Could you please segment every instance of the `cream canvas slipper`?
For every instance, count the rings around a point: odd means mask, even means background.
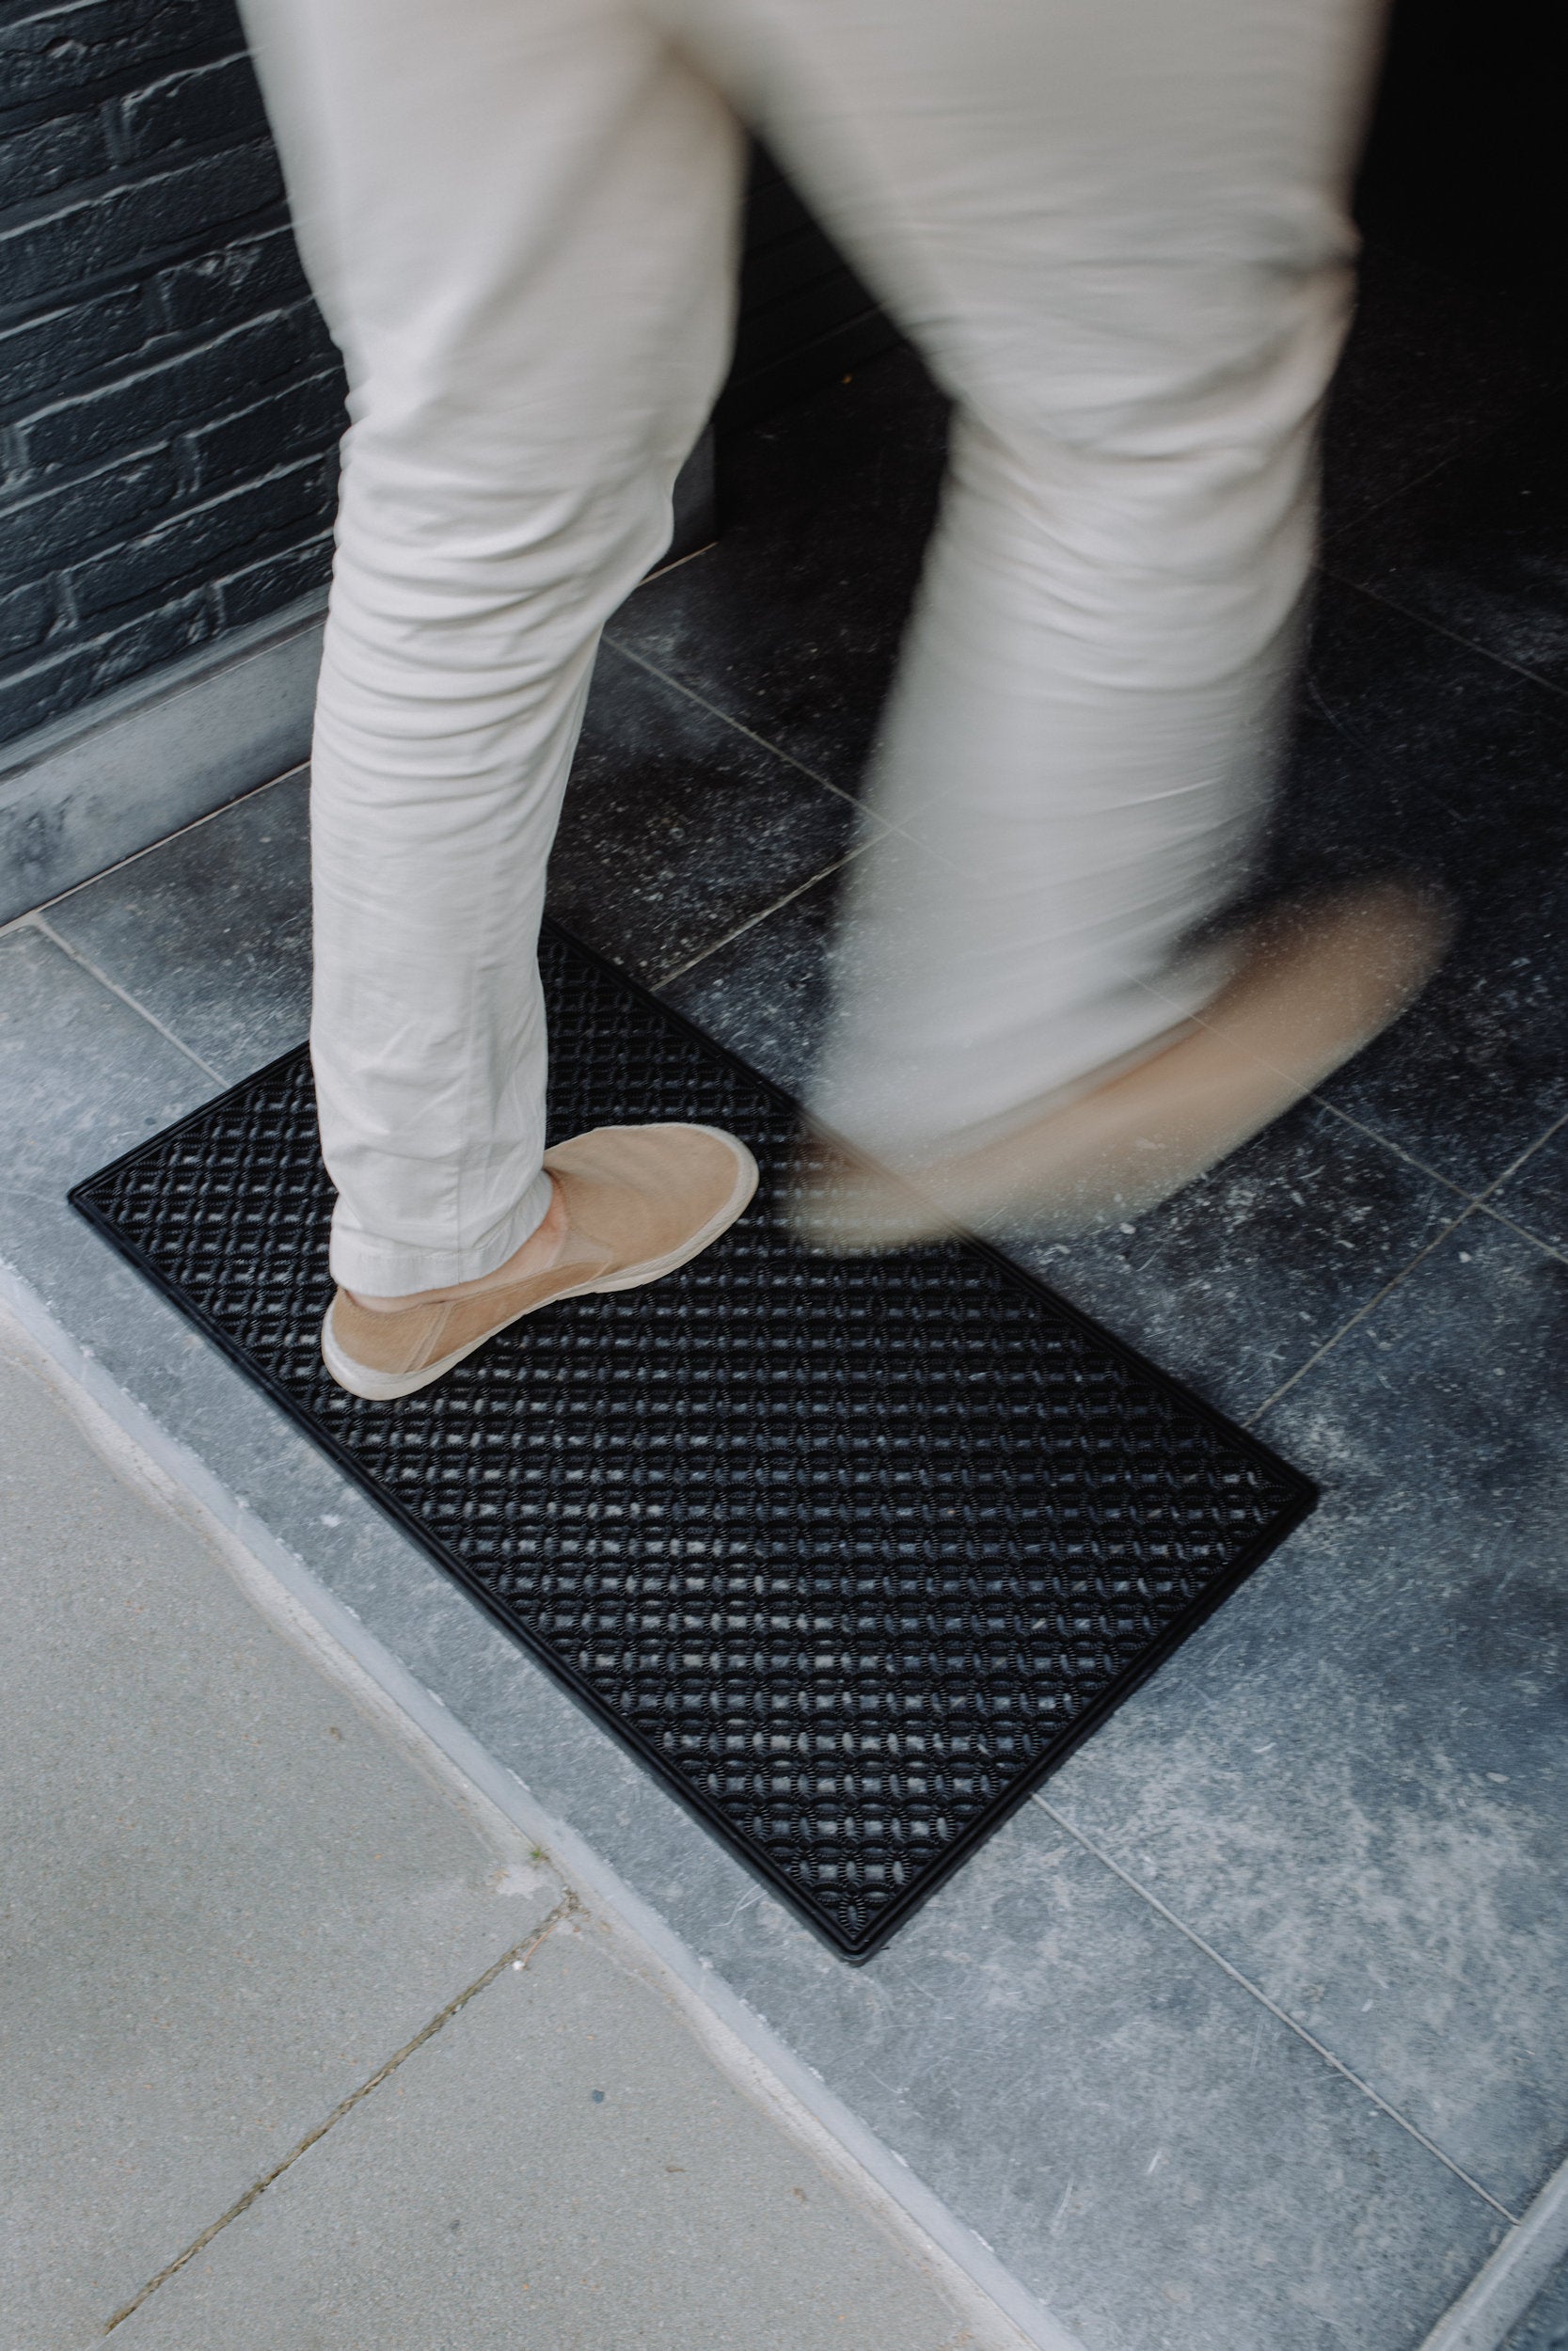
[[[594,1130],[551,1149],[543,1159],[564,1214],[564,1234],[554,1259],[539,1271],[512,1271],[530,1245],[483,1279],[371,1306],[340,1287],[323,1323],[322,1357],[337,1384],[357,1396],[383,1402],[405,1396],[434,1383],[492,1337],[523,1316],[564,1298],[650,1284],[696,1257],[737,1220],[755,1192],[759,1171],[748,1148],[724,1131],[701,1125],[667,1124]]]
[[[895,1247],[992,1220],[1011,1219],[1045,1235],[1062,1236],[1136,1216],[1204,1173],[1309,1092],[1406,1009],[1440,961],[1452,925],[1436,898],[1397,882],[1364,885],[1328,902],[1275,910],[1245,932],[1234,973],[1200,1014],[1175,1026],[1132,1065],[1053,1100],[1000,1137],[890,1170],[829,1144],[804,1147],[792,1215],[797,1231],[816,1246],[836,1251]]]

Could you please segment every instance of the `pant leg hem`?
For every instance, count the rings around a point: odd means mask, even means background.
[[[511,1215],[467,1248],[420,1248],[340,1229],[335,1219],[330,1249],[330,1270],[339,1285],[371,1296],[402,1296],[485,1276],[498,1270],[538,1230],[550,1207],[554,1191],[548,1175],[541,1168]]]

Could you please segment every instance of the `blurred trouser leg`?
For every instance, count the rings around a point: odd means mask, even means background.
[[[390,1296],[484,1275],[506,1261],[541,1221],[550,1196],[541,1167],[546,1039],[534,954],[545,871],[601,625],[668,541],[671,484],[716,394],[727,352],[740,140],[729,109],[635,12],[592,0],[245,0],[246,22],[282,153],[307,264],[348,367],[351,393],[338,552],[317,715],[311,814],[316,956],[312,1040],[325,1159],[340,1193],[331,1258],[340,1283]]]
[[[1350,239],[1341,201],[1368,45],[1361,0],[249,0],[248,13],[314,279],[350,365],[353,421],[316,747],[317,1067],[327,1160],[341,1191],[333,1266],[343,1282],[383,1295],[480,1276],[504,1262],[539,1219],[545,1038],[532,950],[546,861],[599,626],[663,543],[670,483],[720,377],[727,322],[736,137],[704,72],[752,112],[960,403],[955,469],[873,791],[895,849],[865,861],[850,967],[816,1102],[830,1122],[894,1152],[982,1127],[1150,1040],[1192,999],[1180,943],[1231,891],[1264,806],[1273,712],[1310,544],[1313,423],[1348,308]]]
[[[833,1025],[814,1097],[824,1121],[883,1154],[918,1156],[960,1134],[990,1133],[1037,1099],[1148,1044],[1214,985],[1213,965],[1182,961],[1183,941],[1235,893],[1266,810],[1277,708],[1313,539],[1316,417],[1349,313],[1353,240],[1344,206],[1376,23],[1363,0],[651,0],[738,96],[959,405],[946,500],[885,729],[870,805],[895,832],[857,866]]]

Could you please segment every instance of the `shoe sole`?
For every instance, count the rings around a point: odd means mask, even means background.
[[[738,1162],[735,1184],[723,1206],[688,1241],[664,1256],[568,1287],[502,1321],[431,1365],[404,1374],[383,1374],[357,1363],[340,1349],[332,1334],[330,1309],[322,1326],[321,1357],[335,1382],[349,1392],[369,1401],[395,1401],[433,1384],[491,1340],[530,1314],[578,1296],[616,1292],[647,1285],[682,1267],[718,1239],[743,1214],[758,1187],[759,1168],[748,1147],[724,1131],[696,1124],[691,1130],[723,1142]]]
[[[1201,1176],[1281,1116],[1402,1015],[1436,968],[1451,929],[1446,909],[1426,892],[1375,883],[1295,916],[1295,935],[1257,934],[1252,954],[1210,1007],[1180,1025],[1174,1038],[1123,1074],[992,1147],[900,1178],[850,1152],[847,1170],[816,1192],[799,1192],[789,1210],[792,1231],[809,1246],[842,1255],[919,1245],[1000,1218],[1041,1237],[1065,1238],[1141,1215]],[[1279,1060],[1266,1032],[1269,1021],[1303,1027],[1321,991],[1324,946],[1353,955],[1358,975],[1365,971],[1367,943],[1374,931],[1387,940],[1384,965],[1344,1014],[1292,1059]],[[1269,1008],[1271,957],[1286,959],[1285,1007]],[[1157,1165],[1143,1155],[1153,1146],[1161,1154]]]

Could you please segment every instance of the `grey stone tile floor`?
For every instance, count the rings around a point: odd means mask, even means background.
[[[312,2345],[570,2351],[819,2351],[852,2343],[885,2351],[954,2351],[981,2340],[925,2262],[718,2061],[659,1986],[505,1820],[400,1739],[274,1608],[269,1621],[217,1546],[112,1436],[105,1451],[0,1318],[0,1567],[7,1597],[4,1686],[6,2076],[0,2176],[7,2214],[0,2342],[17,2351],[73,2351],[104,2338],[158,2351]]]
[[[1546,567],[1540,535],[1487,548],[1486,596],[1452,596],[1423,550],[1473,507],[1479,446],[1506,426],[1508,480],[1551,446],[1533,421],[1564,363],[1532,333],[1496,332],[1489,365],[1420,379],[1419,451],[1401,439],[1409,403],[1378,354],[1447,348],[1465,306],[1437,272],[1378,264],[1337,411],[1336,506],[1318,627],[1272,860],[1275,879],[1360,871],[1414,853],[1455,892],[1465,922],[1451,965],[1408,1022],[1280,1126],[1132,1230],[1024,1254],[1046,1279],[1274,1442],[1323,1484],[1322,1509],[867,1968],[848,1972],[791,1922],[399,1533],[64,1209],[68,1184],[299,1037],[308,1005],[303,779],[289,777],[0,934],[0,1256],[38,1313],[341,1608],[641,1907],[797,2079],[952,2219],[949,2249],[999,2263],[1038,2340],[1128,2351],[1415,2351],[1568,2156],[1564,1450],[1564,822],[1568,706],[1513,614]],[[773,1076],[799,1086],[820,1021],[832,898],[854,839],[846,817],[894,652],[940,457],[942,405],[904,353],[744,438],[719,547],[641,588],[612,627],[551,882],[557,914]],[[232,2241],[255,2296],[296,2264],[324,2274],[333,2230],[378,2242],[345,2179],[314,2201],[297,2185]],[[192,2326],[225,2334],[235,2283],[176,2280]],[[356,2125],[394,2166],[396,2133]]]

